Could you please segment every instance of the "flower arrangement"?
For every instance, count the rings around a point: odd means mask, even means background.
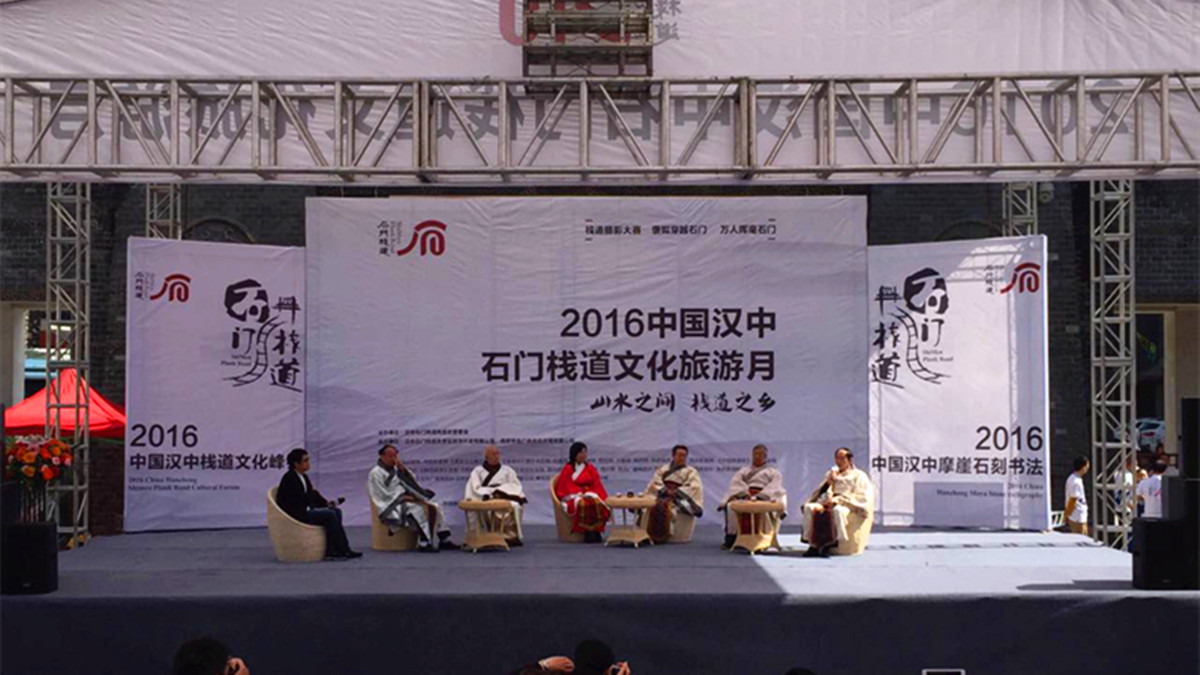
[[[20,521],[27,523],[43,522],[51,517],[47,497],[48,487],[60,478],[64,469],[72,466],[73,456],[69,446],[59,439],[39,436],[19,436],[9,440],[4,452],[4,480],[17,480],[21,485],[21,500]]]

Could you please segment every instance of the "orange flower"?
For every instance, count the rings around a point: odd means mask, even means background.
[[[23,467],[22,472],[27,478],[33,478],[35,474],[35,470],[32,466],[28,466]]]
[[[44,464],[41,468],[41,474],[44,481],[48,481],[52,480],[55,476],[55,471],[53,467]]]
[[[37,457],[36,452],[30,451],[26,452],[22,458],[22,461],[26,464],[32,464],[36,461]]]
[[[62,449],[61,444],[53,444],[50,449],[51,455],[56,457],[62,454]]]
[[[48,447],[43,447],[40,452],[41,457],[48,460],[51,456]]]
[[[63,457],[63,465],[69,467],[72,465],[72,458],[69,454]]]

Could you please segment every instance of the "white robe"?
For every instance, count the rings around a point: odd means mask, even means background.
[[[380,521],[392,528],[401,528],[406,527],[415,529],[424,543],[432,545],[435,541],[435,534],[449,531],[445,524],[442,508],[423,494],[409,489],[399,477],[390,473],[387,469],[378,464],[370,472],[368,482],[369,495],[379,514]],[[430,524],[425,504],[436,505],[436,521]],[[404,500],[404,496],[411,496],[415,501]]]
[[[499,491],[510,497],[525,497],[522,485],[514,469],[507,465],[502,465],[485,485],[488,474],[486,467],[479,465],[472,470],[464,492],[464,498],[470,500],[481,500],[485,497],[492,498],[495,492]],[[511,518],[505,518],[502,528],[507,538],[523,540],[522,521],[524,505],[516,501],[509,500],[512,509]],[[478,527],[479,513],[467,512],[467,518],[473,527]]]
[[[803,507],[803,538],[807,541],[811,532],[813,515],[820,495],[821,486],[829,484],[828,496],[839,498],[839,503],[829,510],[837,541],[844,541],[848,539],[847,522],[852,511],[871,513],[874,508],[874,492],[870,479],[866,473],[854,467],[843,473],[835,466],[823,477],[821,485],[813,493]]]
[[[739,469],[733,476],[728,490],[720,503],[720,508],[726,510],[726,534],[738,534],[737,515],[727,508],[729,501],[749,499],[780,502],[784,509],[784,514],[766,514],[772,520],[772,526],[777,526],[776,519],[785,518],[787,509],[787,492],[783,485],[783,475],[776,467],[768,465],[756,468],[752,465]],[[751,498],[750,492],[751,488],[760,489],[758,493]]]

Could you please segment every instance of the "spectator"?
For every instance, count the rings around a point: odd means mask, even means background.
[[[1088,509],[1085,489],[1082,477],[1087,474],[1090,467],[1090,461],[1085,456],[1077,456],[1073,462],[1074,470],[1066,482],[1066,502],[1064,517],[1069,527],[1070,532],[1088,535]]]
[[[228,646],[210,636],[185,642],[178,650],[173,658],[171,675],[250,675],[250,670],[241,658],[233,656]]]
[[[1167,464],[1160,462],[1154,465],[1152,475],[1140,483],[1137,488],[1137,499],[1144,507],[1141,517],[1152,518],[1159,518],[1163,517],[1161,493],[1161,480],[1167,469]]]
[[[613,650],[606,644],[597,640],[584,640],[575,647],[574,660],[559,656],[548,657],[535,664],[515,670],[511,675],[541,675],[549,673],[571,673],[575,675],[632,675],[628,662],[617,662]]]

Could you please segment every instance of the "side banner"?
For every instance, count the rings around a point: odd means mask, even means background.
[[[1042,529],[1049,528],[1049,430],[1046,317],[1045,237],[1024,237],[876,247],[870,248],[870,414],[871,474],[879,490],[878,523],[889,525],[958,526],[997,528]]]
[[[565,463],[571,441],[585,441],[610,493],[642,490],[675,443],[686,443],[705,484],[705,523],[721,523],[715,508],[734,470],[748,462],[753,444],[765,443],[795,496],[812,490],[839,444],[866,451],[867,394],[860,374],[867,368],[865,198],[689,198],[309,199],[307,213],[307,276],[309,305],[308,440],[322,492],[347,497],[346,517],[354,523],[366,521],[365,481],[382,442],[398,444],[402,457],[455,518],[469,471],[481,461],[483,445],[495,442],[523,480],[530,501],[527,522],[552,521],[548,481]]]
[[[265,495],[283,473],[287,450],[304,444],[305,350],[304,254],[303,249],[134,238],[128,240],[126,401],[128,417],[125,465],[125,531],[225,527],[262,526],[265,516]]]

